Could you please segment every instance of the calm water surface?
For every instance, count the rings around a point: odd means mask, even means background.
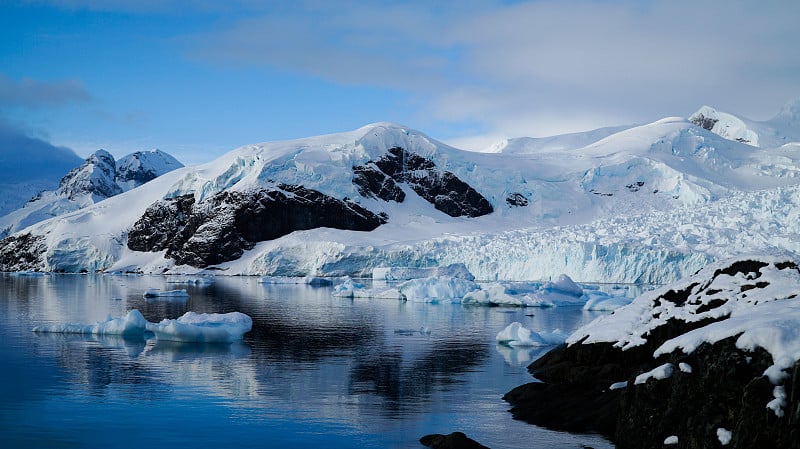
[[[255,278],[220,277],[210,286],[176,285],[173,277],[78,275],[17,276],[0,274],[0,448],[24,448],[259,447],[421,448],[418,439],[425,434],[461,431],[491,448],[612,448],[611,444],[596,435],[573,435],[545,430],[513,420],[501,396],[513,387],[533,380],[524,367],[545,350],[512,349],[495,345],[494,335],[515,320],[536,331],[571,330],[597,316],[574,307],[535,309],[468,307],[459,305],[406,303],[394,300],[343,299],[331,297],[331,289],[297,285],[261,285]],[[253,331],[238,345],[166,344],[156,340],[88,337],[32,333],[33,325],[64,323],[92,323],[111,315],[119,317],[135,307],[151,321],[177,317],[186,312],[244,312],[254,319]],[[186,302],[145,301],[141,295],[147,288],[186,288],[192,297]]]

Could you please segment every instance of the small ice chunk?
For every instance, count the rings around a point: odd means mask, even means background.
[[[124,317],[114,318],[110,316],[105,320],[90,325],[76,324],[61,324],[37,326],[33,328],[33,332],[52,333],[86,334],[87,335],[109,335],[132,336],[140,336],[144,334],[147,322],[142,314],[138,310],[134,309],[127,313]]]
[[[479,290],[473,291],[466,294],[462,299],[462,304],[495,305],[522,306],[525,305],[522,299],[509,294],[508,290],[504,285],[497,283],[492,283],[484,286]]]
[[[422,279],[415,279],[404,282],[397,287],[406,300],[414,302],[437,302],[447,300],[455,302],[460,302],[463,297],[468,293],[479,289],[479,287],[475,282],[462,278],[445,276],[443,277],[430,277]]]
[[[354,281],[348,277],[342,284],[336,285],[333,289],[333,296],[337,297],[348,298],[352,298],[356,296],[356,291],[362,291],[366,290],[365,286],[362,284]]]
[[[615,390],[622,389],[627,387],[627,381],[621,381],[612,384],[609,386],[609,390]]]
[[[663,443],[665,445],[677,445],[679,441],[678,437],[675,435],[673,435],[666,438],[665,439]]]
[[[716,433],[719,441],[721,445],[725,446],[729,444],[732,438],[732,433],[731,431],[724,428],[717,428]]]
[[[189,296],[188,292],[184,289],[181,289],[162,291],[156,288],[151,288],[146,291],[143,295],[144,298],[166,298],[183,299],[187,299]]]
[[[315,276],[308,276],[304,278],[304,283],[308,285],[321,287],[324,286],[329,286],[333,284],[333,280],[327,278]]]
[[[233,312],[222,314],[188,312],[176,319],[165,319],[158,323],[146,323],[146,329],[153,332],[158,340],[189,342],[218,343],[229,343],[241,340],[244,334],[252,329],[252,320],[248,315],[238,312]]]
[[[510,346],[547,346],[559,344],[565,342],[566,336],[559,332],[545,333],[538,333],[526,328],[519,322],[513,322],[495,336],[497,342]]]
[[[681,372],[689,374],[690,373],[692,373],[692,368],[689,364],[682,362],[678,364],[678,366]]]
[[[671,377],[673,373],[674,369],[674,365],[670,363],[666,363],[659,366],[646,373],[643,373],[637,376],[634,381],[634,385],[637,385],[645,383],[650,379],[662,380]]]

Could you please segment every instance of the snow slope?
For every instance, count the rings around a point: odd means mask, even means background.
[[[63,177],[56,190],[42,190],[20,208],[0,217],[0,238],[44,220],[86,207],[139,186],[159,176],[183,165],[168,154],[159,150],[136,152],[116,161],[112,155],[103,150],[99,150],[86,159],[83,164],[71,170]]]
[[[800,97],[785,104],[777,115],[769,120],[760,122],[738,117],[732,114],[720,111],[705,105],[689,117],[690,121],[725,138],[749,144],[753,146],[770,148],[778,147],[787,144],[800,142]]]
[[[34,225],[0,248],[0,261],[6,269],[31,269],[62,271],[96,270],[188,273],[201,272],[200,268],[176,264],[167,251],[141,252],[126,247],[128,231],[155,201],[191,197],[198,209],[223,192],[281,191],[283,185],[301,185],[340,201],[351,201],[389,220],[370,232],[321,228],[301,230],[248,246],[241,257],[206,268],[211,273],[282,276],[331,275],[370,276],[374,268],[391,266],[424,267],[463,263],[479,279],[545,280],[563,273],[580,282],[669,282],[690,274],[713,260],[747,252],[798,251],[800,196],[800,144],[787,144],[777,148],[760,148],[725,138],[681,118],[668,118],[649,124],[624,128],[576,150],[486,154],[461,151],[399,125],[379,122],[350,132],[241,147],[207,164],[173,171],[142,186],[82,210]],[[403,148],[403,157],[419,157],[438,170],[447,171],[479,192],[491,205],[494,212],[473,218],[445,214],[412,188],[415,177],[432,176],[425,169],[402,174],[396,185],[406,199],[383,199],[360,191],[353,167],[372,167],[395,148]],[[5,256],[12,248],[41,244],[43,249],[36,262],[24,267]],[[19,239],[30,232],[32,239]]]

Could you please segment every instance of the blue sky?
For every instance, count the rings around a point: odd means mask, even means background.
[[[161,148],[187,163],[205,162],[239,145],[350,130],[378,120],[401,123],[458,146],[476,150],[504,137],[549,135],[627,123],[641,123],[672,115],[686,116],[704,104],[755,119],[770,119],[786,101],[800,96],[800,55],[796,27],[800,14],[800,2],[675,1],[406,1],[323,1],[53,0],[29,1],[7,0],[0,5],[0,123],[26,135],[71,148],[83,157],[102,147],[119,157],[135,150]]]

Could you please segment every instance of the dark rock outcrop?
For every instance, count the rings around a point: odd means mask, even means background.
[[[257,242],[274,239],[298,230],[306,230],[320,227],[364,231],[370,231],[387,221],[385,216],[376,214],[352,202],[339,200],[302,186],[279,185],[277,189],[268,191],[262,189],[246,192],[224,191],[199,203],[190,195],[159,201],[150,206],[129,231],[127,247],[136,251],[157,251],[166,250],[166,256],[181,264],[203,267],[237,259]]]
[[[719,120],[707,117],[702,114],[698,113],[698,114],[694,115],[690,118],[690,122],[707,130],[712,130],[715,125]]]
[[[427,435],[420,438],[420,443],[425,446],[434,449],[489,449],[489,448],[471,439],[461,432],[454,432],[448,435],[436,434]]]
[[[405,194],[393,179],[378,169],[374,164],[371,163],[363,166],[353,166],[354,175],[353,182],[356,186],[360,195],[367,197],[373,196],[386,201],[394,201],[399,203],[403,202],[405,198]]]
[[[650,301],[652,309],[641,317],[643,323],[651,319],[658,324],[647,329],[644,343],[627,345],[622,342],[578,342],[557,347],[530,365],[528,370],[541,381],[520,386],[505,395],[504,399],[511,403],[514,417],[544,427],[571,432],[598,432],[613,440],[618,448],[662,448],[666,438],[673,435],[680,437],[675,448],[698,448],[721,447],[720,432],[731,437],[726,448],[778,447],[800,449],[800,361],[785,371],[783,417],[765,406],[774,399],[774,386],[765,375],[765,370],[775,362],[767,351],[759,347],[747,351],[736,346],[738,335],[701,345],[687,354],[679,349],[664,354],[656,352],[665,342],[696,329],[722,325],[729,318],[728,301],[752,301],[753,307],[765,298],[753,299],[770,287],[765,272],[778,273],[784,270],[799,271],[795,262],[768,263],[761,260],[739,260],[714,271],[665,289]],[[659,380],[652,378],[636,382],[637,376],[667,364],[672,374]],[[793,295],[765,300],[798,301]],[[670,317],[668,310],[679,310]],[[777,294],[786,294],[776,288]]]
[[[44,237],[27,234],[10,236],[0,241],[0,271],[8,272],[23,271],[39,271],[43,269],[42,257],[46,251],[46,246],[44,242]]]
[[[479,217],[493,212],[493,208],[487,199],[469,185],[450,172],[437,168],[433,161],[398,147],[393,147],[377,161],[369,161],[366,165],[353,167],[354,173],[353,181],[362,196],[373,196],[386,200],[402,202],[405,196],[396,183],[405,183],[421,197],[432,204],[436,209],[453,217]]]
[[[511,193],[506,197],[506,202],[509,206],[516,207],[523,207],[528,206],[529,200],[523,195],[519,193]]]

